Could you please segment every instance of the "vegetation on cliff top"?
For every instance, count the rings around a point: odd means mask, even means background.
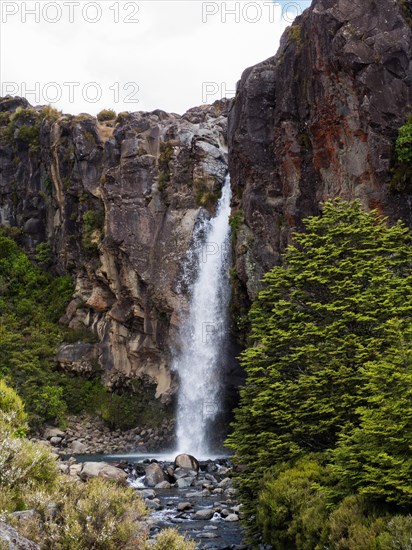
[[[237,476],[248,522],[250,537],[262,537],[276,548],[312,549],[317,548],[408,548],[396,542],[398,536],[406,540],[412,536],[412,517],[406,515],[412,504],[412,460],[411,456],[412,432],[411,392],[412,384],[412,295],[412,234],[400,223],[390,228],[376,212],[365,213],[359,203],[337,201],[324,203],[323,216],[305,219],[306,232],[294,235],[294,243],[286,251],[283,267],[276,267],[265,276],[265,284],[251,310],[251,345],[240,358],[248,376],[228,443],[236,452],[235,461],[248,466],[246,472]]]

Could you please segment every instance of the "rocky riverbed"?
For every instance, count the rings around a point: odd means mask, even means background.
[[[153,537],[161,528],[173,526],[197,542],[197,548],[213,550],[230,549],[244,549],[248,548],[242,542],[243,534],[239,521],[242,516],[242,509],[236,499],[236,493],[230,477],[232,466],[227,459],[199,461],[189,455],[180,454],[173,462],[148,460],[135,465],[130,473],[129,481],[142,495],[147,505],[152,511],[150,518],[150,532]]]
[[[150,510],[149,525],[152,539],[163,528],[172,526],[196,541],[198,550],[245,550],[249,547],[243,543],[243,534],[240,522],[242,518],[242,507],[236,499],[236,492],[231,479],[232,466],[229,460],[225,458],[205,461],[199,461],[190,455],[180,454],[173,460],[147,458],[134,463],[127,458],[120,461],[115,457],[103,456],[71,458],[60,462],[61,472],[83,481],[96,476],[114,480],[123,484],[128,484],[137,490]]]
[[[242,517],[242,509],[236,498],[236,492],[231,479],[232,466],[228,458],[200,461],[189,455],[178,455],[173,461],[171,455],[154,454],[161,449],[172,448],[174,441],[174,421],[165,421],[157,428],[142,426],[126,431],[112,430],[101,420],[86,415],[69,417],[67,429],[48,426],[34,438],[53,448],[59,458],[59,469],[79,482],[98,476],[124,484],[129,484],[140,493],[150,511],[150,534],[153,538],[161,529],[172,526],[196,541],[198,550],[245,549],[240,521]]]

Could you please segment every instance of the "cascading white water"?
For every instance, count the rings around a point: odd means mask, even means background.
[[[210,449],[208,443],[207,427],[220,410],[221,375],[226,357],[226,349],[229,299],[230,295],[229,273],[230,257],[230,228],[229,221],[231,192],[229,175],[227,175],[214,217],[203,221],[194,236],[194,241],[191,252],[195,275],[189,289],[190,299],[188,313],[181,330],[182,349],[174,361],[174,369],[178,372],[180,382],[178,398],[177,423],[177,435],[178,451],[193,454],[198,457],[206,457]]]

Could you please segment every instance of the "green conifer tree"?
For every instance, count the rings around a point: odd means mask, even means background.
[[[252,345],[241,355],[241,362],[247,373],[247,380],[241,392],[241,398],[228,444],[235,452],[235,461],[246,466],[246,471],[239,475],[238,481],[247,517],[253,518],[256,511],[256,501],[263,472],[272,466],[295,459],[309,452],[322,452],[334,447],[340,433],[359,423],[358,407],[365,404],[366,373],[362,368],[365,363],[378,360],[389,346],[385,325],[390,318],[410,318],[412,311],[412,297],[410,291],[412,280],[412,261],[411,232],[400,223],[388,228],[386,220],[374,212],[364,212],[359,202],[347,203],[341,199],[324,203],[322,216],[305,219],[305,232],[294,235],[294,242],[286,251],[282,266],[275,267],[264,278],[265,287],[260,293],[250,312]]]
[[[393,343],[381,359],[368,363],[361,369],[367,381],[364,390],[365,405],[357,409],[360,416],[360,425],[348,433],[343,433],[333,454],[334,461],[333,470],[345,494],[356,491],[373,501],[382,501],[410,511],[412,503],[412,324],[405,325],[397,320],[392,320],[387,323],[388,339]]]

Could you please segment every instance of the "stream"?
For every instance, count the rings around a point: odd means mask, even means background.
[[[140,493],[150,511],[149,522],[151,539],[163,528],[173,527],[197,542],[196,550],[245,550],[249,548],[243,541],[243,530],[240,523],[241,509],[236,499],[236,492],[229,477],[232,465],[227,457],[211,459],[199,462],[200,467],[198,472],[174,467],[174,459],[171,455],[161,454],[144,455],[140,454],[118,454],[114,455],[83,455],[75,457],[78,462],[93,461],[103,461],[122,467],[129,475],[129,484]],[[162,472],[173,472],[173,476],[169,476],[170,481],[177,480],[166,488],[148,486],[149,477],[145,475],[149,465],[158,465]]]

